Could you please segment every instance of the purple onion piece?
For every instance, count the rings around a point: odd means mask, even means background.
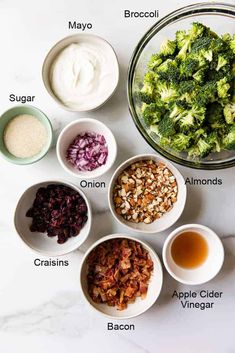
[[[105,164],[107,160],[108,154],[108,149],[106,141],[104,136],[93,132],[86,132],[78,135],[72,142],[69,146],[66,153],[66,158],[71,165],[76,169],[80,171],[91,171]]]

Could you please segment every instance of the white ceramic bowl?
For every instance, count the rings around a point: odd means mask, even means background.
[[[15,228],[18,234],[24,243],[33,250],[43,255],[52,256],[58,256],[66,254],[75,250],[80,247],[87,238],[89,234],[91,226],[92,217],[91,208],[88,200],[83,192],[76,186],[68,182],[65,182],[58,180],[54,181],[46,181],[33,185],[26,190],[22,195],[19,200],[15,210],[14,220]],[[45,187],[51,184],[62,184],[67,186],[79,192],[79,193],[84,199],[86,203],[88,210],[87,215],[88,219],[78,235],[74,237],[69,238],[64,244],[57,244],[57,237],[49,237],[44,233],[35,232],[31,232],[29,228],[32,222],[32,218],[26,216],[26,212],[32,207],[36,194],[37,190],[41,187]]]
[[[143,233],[157,233],[162,231],[168,228],[174,224],[178,220],[181,215],[183,211],[185,206],[187,189],[186,188],[184,179],[180,172],[167,160],[155,154],[141,154],[133,157],[127,160],[118,167],[114,173],[110,182],[109,187],[108,195],[109,199],[109,206],[112,213],[116,220],[123,225],[132,230]],[[118,177],[127,167],[136,162],[143,160],[152,160],[156,162],[164,163],[171,172],[172,172],[176,179],[178,187],[178,193],[177,200],[172,209],[157,220],[149,224],[142,223],[138,223],[130,222],[126,220],[120,215],[116,213],[113,201],[113,190],[115,182]]]
[[[118,84],[119,78],[119,67],[117,57],[114,50],[110,44],[104,39],[96,35],[92,34],[81,34],[81,33],[66,37],[61,40],[54,45],[49,52],[46,57],[43,64],[42,72],[42,76],[45,88],[54,100],[63,108],[69,111],[89,111],[94,110],[98,108],[106,102],[112,95],[115,91]],[[105,95],[95,102],[91,100],[88,106],[80,109],[70,107],[64,104],[56,95],[51,86],[50,73],[53,62],[63,49],[74,43],[79,43],[91,45],[95,44],[100,48],[102,48],[106,50],[108,56],[108,60],[112,68],[113,75],[112,79],[112,83],[107,91]]]
[[[221,268],[223,264],[224,258],[224,251],[222,243],[219,237],[214,231],[207,227],[202,225],[196,224],[188,224],[180,227],[174,230],[167,238],[164,244],[162,253],[164,265],[171,276],[178,281],[185,284],[190,285],[196,285],[208,282],[217,275]],[[206,241],[208,245],[208,256],[205,262],[200,266],[196,268],[192,269],[185,269],[178,266],[174,261],[171,255],[171,247],[174,240],[177,236],[186,231],[192,231],[198,233],[203,236]]]
[[[104,237],[95,242],[88,250],[84,256],[81,266],[80,273],[80,282],[81,288],[86,299],[91,306],[99,312],[110,318],[115,319],[129,319],[144,313],[146,311],[154,304],[158,297],[161,291],[163,279],[162,267],[159,258],[153,249],[148,245],[144,242],[138,239],[128,235],[124,234],[112,234]],[[98,304],[94,302],[89,295],[87,285],[87,275],[88,267],[86,261],[88,256],[93,249],[99,244],[111,239],[116,239],[119,238],[123,238],[133,240],[140,243],[149,253],[154,264],[154,267],[149,284],[147,294],[145,299],[137,298],[134,303],[128,305],[126,309],[121,311],[117,310],[117,308],[109,306],[105,304]]]
[[[117,152],[117,146],[115,138],[113,134],[109,128],[104,124],[99,121],[92,119],[87,118],[83,118],[72,122],[65,127],[61,132],[58,138],[56,147],[58,160],[63,168],[72,175],[76,177],[88,179],[95,178],[99,177],[108,171],[112,166],[116,158]],[[66,158],[66,152],[69,146],[78,134],[82,133],[84,132],[93,132],[101,134],[105,137],[108,148],[108,156],[105,164],[97,168],[92,171],[80,171],[73,167],[73,165],[68,162]]]

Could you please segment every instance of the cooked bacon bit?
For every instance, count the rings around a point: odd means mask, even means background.
[[[153,262],[147,250],[139,243],[131,240],[118,238],[120,239],[115,239],[109,240],[97,246],[90,254],[87,259],[88,267],[88,272],[87,277],[89,294],[93,301],[97,303],[105,303],[110,306],[116,306],[118,310],[124,310],[129,303],[133,303],[137,297],[141,297],[142,299],[147,295],[148,285],[153,269]]]

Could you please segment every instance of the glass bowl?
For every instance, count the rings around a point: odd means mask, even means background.
[[[189,158],[186,153],[179,153],[170,148],[162,148],[159,144],[159,138],[155,133],[151,132],[149,128],[145,123],[141,115],[140,106],[139,102],[135,98],[135,93],[139,88],[140,82],[143,82],[144,75],[147,70],[147,64],[151,55],[159,51],[161,43],[166,39],[173,39],[177,30],[188,29],[192,22],[200,22],[207,26],[220,35],[226,33],[235,34],[235,6],[223,3],[200,3],[184,7],[171,13],[156,23],[144,36],[138,44],[132,56],[128,72],[128,96],[129,110],[138,129],[146,141],[159,153],[172,161],[192,168],[214,170],[235,166],[235,151],[222,151],[218,153],[212,153],[207,157],[196,161]]]

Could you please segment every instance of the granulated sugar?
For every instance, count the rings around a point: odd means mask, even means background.
[[[36,155],[41,151],[45,144],[47,140],[47,133],[46,129],[42,123],[35,117],[27,114],[25,114],[14,117],[8,124],[5,129],[4,134],[4,142],[7,149],[10,153],[16,157],[21,158],[28,158],[32,157]]]

